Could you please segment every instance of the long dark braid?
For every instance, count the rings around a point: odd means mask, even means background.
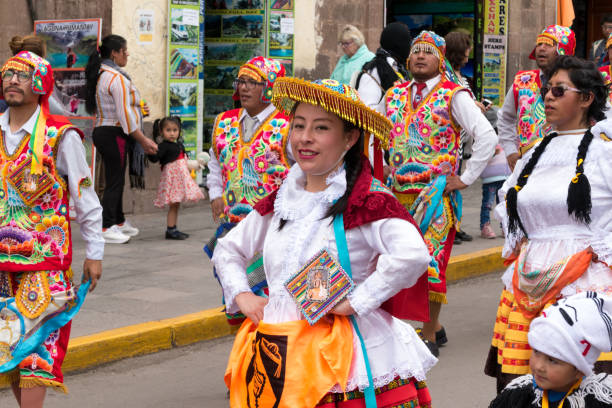
[[[510,232],[515,232],[519,227],[523,232],[527,237],[527,233],[520,219],[517,204],[518,193],[526,184],[530,175],[544,151],[553,138],[557,136],[557,133],[551,133],[543,138],[540,144],[536,147],[532,156],[521,172],[517,180],[517,184],[506,193],[506,206],[509,219],[508,228]]]
[[[582,139],[578,148],[576,173],[570,184],[569,183],[567,202],[569,214],[574,216],[575,219],[588,225],[591,221],[591,211],[592,207],[590,182],[584,172],[584,162],[589,146],[593,139],[593,134],[589,128]]]

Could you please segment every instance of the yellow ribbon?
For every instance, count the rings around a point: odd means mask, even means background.
[[[564,402],[568,395],[569,395],[579,387],[581,383],[582,379],[581,377],[574,385],[573,385],[563,398],[558,405],[558,408],[562,407]],[[548,393],[546,390],[543,392],[542,407],[543,408],[549,408]]]

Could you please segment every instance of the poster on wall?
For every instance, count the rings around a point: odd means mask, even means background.
[[[101,19],[76,19],[74,20],[45,20],[35,21],[34,26],[34,30],[37,36],[42,37],[46,44],[47,54],[46,58],[50,63],[54,70],[59,69],[84,69],[87,63],[90,54],[97,49],[97,45],[100,39],[101,27]]]
[[[286,68],[287,75],[292,75],[293,70],[294,44],[294,0],[269,0],[268,23],[268,57],[280,60]]]
[[[492,101],[494,105],[500,106],[503,104],[506,91],[506,64],[507,42],[507,0],[485,0],[483,14],[483,26],[484,30],[482,50],[482,97]]]
[[[153,41],[154,19],[154,12],[151,10],[138,10],[138,22],[137,33],[138,43],[142,45],[147,44],[151,44]]]
[[[169,0],[169,18],[167,78],[168,83],[167,90],[167,115],[180,116],[182,123],[182,135],[187,154],[190,158],[194,158],[198,151],[199,142],[198,131],[198,113],[201,108],[200,96],[198,80],[201,68],[199,57],[200,42],[204,40],[200,37],[201,19],[200,0]]]
[[[239,68],[243,63],[255,56],[266,55],[265,33],[266,29],[266,16],[264,0],[206,0],[205,21],[204,27],[206,39],[204,47],[204,145],[206,149],[210,147],[213,122],[216,115],[234,107],[233,94],[233,81],[237,77]]]

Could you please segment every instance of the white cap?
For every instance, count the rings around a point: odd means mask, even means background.
[[[543,310],[542,315],[532,321],[529,329],[528,340],[531,347],[543,353],[573,365],[585,375],[591,375],[595,361],[599,358],[601,352],[612,352],[612,298],[595,292],[583,292],[558,301],[558,302]]]

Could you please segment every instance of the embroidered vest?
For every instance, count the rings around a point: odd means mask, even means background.
[[[604,80],[604,84],[612,86],[612,63],[611,65],[607,65],[599,68],[599,69],[602,74]],[[611,105],[612,103],[612,89],[610,89],[609,92],[609,98]]]
[[[460,145],[460,126],[453,121],[450,111],[452,97],[464,88],[450,81],[441,80],[414,109],[412,105],[412,91],[411,83],[405,83],[392,88],[386,94],[387,117],[393,122],[394,126],[390,134],[390,164],[392,169],[391,176],[388,182],[394,193],[417,194],[437,176],[443,174],[448,175],[457,173],[459,163],[458,156]]]
[[[289,165],[286,156],[286,148],[290,122],[287,116],[276,110],[259,127],[249,142],[243,142],[242,131],[239,119],[242,113],[242,109],[234,109],[221,114],[216,118],[213,136],[213,147],[221,168],[224,187],[223,198],[225,206],[224,212],[231,222],[237,222],[247,216],[257,202],[278,188],[288,173]]]
[[[0,194],[0,270],[10,272],[57,270],[69,270],[72,258],[72,247],[69,217],[69,193],[66,181],[56,172],[56,164],[57,150],[64,132],[69,129],[75,129],[82,137],[82,133],[71,125],[48,118],[46,124],[46,135],[43,153],[43,174],[36,179],[31,176],[30,171],[32,157],[29,145],[30,136],[24,137],[14,153],[9,156],[4,141],[4,134],[0,134],[0,179],[1,183]]]
[[[517,116],[517,133],[519,137],[519,150],[522,156],[545,135],[550,128],[545,121],[545,117],[544,104],[540,93],[541,83],[539,70],[529,70],[527,71],[519,71],[516,75],[512,86]]]

